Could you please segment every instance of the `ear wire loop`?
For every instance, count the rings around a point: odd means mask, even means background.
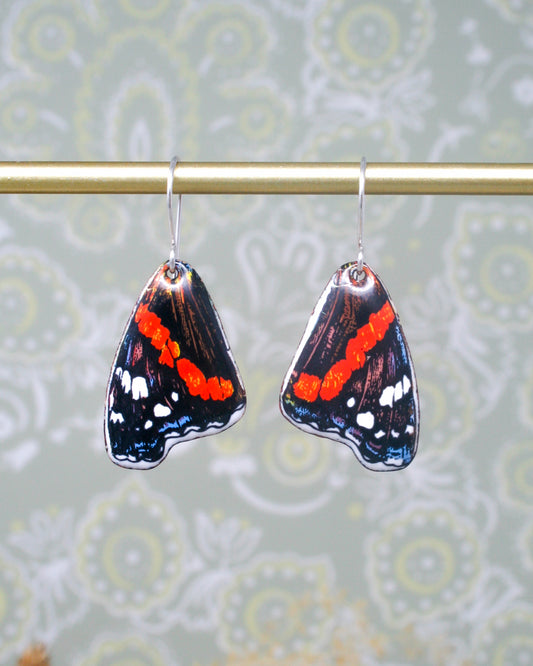
[[[178,203],[176,217],[174,219],[172,201],[174,174],[176,166],[179,162],[179,158],[175,155],[171,160],[167,180],[167,203],[169,224],[171,239],[170,255],[168,264],[169,268],[168,275],[172,278],[176,278],[176,258],[179,248],[181,217],[181,193],[178,194]]]
[[[356,276],[359,281],[364,276],[363,265],[364,256],[363,243],[363,231],[365,207],[365,185],[366,163],[366,159],[363,155],[361,159],[359,181],[358,208],[358,246],[357,267]]]

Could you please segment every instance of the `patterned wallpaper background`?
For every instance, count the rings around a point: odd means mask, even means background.
[[[356,197],[315,196],[184,196],[181,256],[198,270],[216,303],[249,394],[246,418],[221,435],[175,447],[161,466],[149,472],[122,470],[106,458],[101,427],[108,372],[127,317],[147,278],[169,254],[165,196],[12,195],[0,198],[0,664],[13,664],[28,643],[44,641],[55,665],[290,666],[325,665],[513,665],[533,663],[533,244],[532,203],[525,197],[367,197],[366,260],[383,278],[399,312],[417,369],[422,415],[419,454],[405,471],[381,475],[365,470],[345,446],[296,431],[278,412],[278,390],[314,304],[333,271],[356,256]],[[462,4],[432,0],[230,0],[88,0],[1,0],[0,160],[168,160],[176,152],[185,160],[358,161],[363,153],[369,161],[531,161],[533,144],[533,6],[528,0],[483,0]]]

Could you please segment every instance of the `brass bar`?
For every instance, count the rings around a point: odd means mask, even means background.
[[[189,194],[355,194],[358,190],[359,163],[316,163],[180,162],[175,170],[174,191]],[[168,162],[0,162],[0,193],[53,193],[76,194],[80,193],[157,194],[165,193],[168,170]],[[365,188],[366,194],[422,194],[533,195],[533,164],[421,163],[376,163],[367,163]]]

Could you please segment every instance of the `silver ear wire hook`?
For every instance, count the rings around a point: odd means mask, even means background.
[[[171,244],[169,260],[169,277],[176,278],[176,257],[179,250],[180,231],[181,221],[181,193],[178,194],[178,203],[176,217],[175,219],[173,213],[172,201],[174,174],[176,166],[179,162],[179,158],[175,155],[171,160],[167,180],[167,203],[169,224],[171,239]]]
[[[357,262],[356,279],[361,280],[364,274],[363,267],[364,256],[363,245],[363,231],[365,207],[365,185],[366,163],[366,158],[362,156],[360,166],[359,183],[358,206],[358,251]]]

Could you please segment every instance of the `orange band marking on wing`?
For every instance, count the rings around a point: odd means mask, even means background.
[[[302,372],[293,386],[294,394],[299,398],[308,402],[312,402],[320,396],[324,400],[328,401],[336,397],[349,379],[354,371],[362,367],[366,360],[366,352],[370,351],[378,342],[383,339],[388,329],[395,317],[391,304],[387,301],[379,311],[370,315],[369,322],[358,329],[356,335],[347,342],[345,358],[339,360],[329,369],[322,381],[319,377]]]
[[[148,306],[143,303],[138,309],[135,315],[135,320],[141,333],[150,340],[152,345],[161,352],[158,362],[171,368],[176,367],[179,375],[186,385],[189,392],[192,396],[199,396],[204,400],[224,400],[234,394],[234,388],[232,382],[223,378],[215,377],[206,378],[200,369],[190,360],[180,357],[181,351],[178,343],[170,338],[170,330],[163,326],[159,317],[148,310]]]

